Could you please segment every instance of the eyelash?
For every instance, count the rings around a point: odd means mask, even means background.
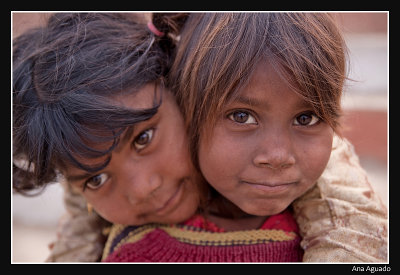
[[[154,137],[155,128],[150,128],[141,132],[133,139],[132,143],[132,147],[139,152],[146,148],[147,147],[149,143],[151,143]],[[148,139],[145,144],[137,144],[138,140],[146,133],[149,136]]]
[[[310,111],[302,113],[297,116],[296,117],[294,121],[295,122],[294,125],[298,126],[302,126],[307,127],[317,125],[321,120],[314,112]],[[309,124],[305,125],[300,124],[297,120],[302,116],[305,116],[303,115],[307,116],[311,116],[311,120]],[[317,121],[314,121],[315,120]]]
[[[250,124],[257,125],[258,123],[254,116],[248,111],[246,110],[236,110],[232,112],[231,112],[227,115],[228,119],[229,119],[234,122],[240,124]],[[249,117],[246,120],[246,122],[240,122],[236,120],[235,121],[234,115],[240,113],[245,114]],[[254,120],[249,123],[247,121],[248,119]]]
[[[91,190],[95,190],[100,188],[100,187],[104,185],[104,183],[108,180],[109,176],[105,173],[101,173],[101,174],[96,175],[92,177],[91,177],[85,181],[83,187],[83,191],[85,191],[87,187],[88,188]],[[90,186],[90,182],[100,176],[102,181],[100,184],[101,185],[94,186]],[[106,176],[106,178],[105,179],[102,177]]]

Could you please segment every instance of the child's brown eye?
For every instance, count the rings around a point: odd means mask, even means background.
[[[313,118],[309,115],[303,114],[301,115],[296,119],[299,124],[304,125],[306,125],[310,123],[312,119]]]
[[[140,150],[146,147],[151,141],[153,136],[154,130],[155,129],[149,129],[140,133],[135,139],[133,143],[135,149]]]
[[[228,118],[235,122],[243,124],[257,124],[257,123],[254,117],[247,112],[243,111],[234,111],[228,115]]]
[[[84,189],[88,188],[94,190],[100,188],[108,179],[109,178],[107,174],[105,173],[101,173],[90,178],[85,182]]]
[[[296,125],[307,126],[313,125],[319,122],[319,118],[312,113],[303,113],[295,118],[294,124]]]

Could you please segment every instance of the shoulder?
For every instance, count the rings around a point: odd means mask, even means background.
[[[351,143],[344,139],[335,136],[331,157],[325,170],[313,188],[293,203],[294,214],[299,226],[303,239],[301,244],[305,252],[303,261],[383,261],[387,259],[387,211],[386,207],[372,187],[365,171],[362,167]]]

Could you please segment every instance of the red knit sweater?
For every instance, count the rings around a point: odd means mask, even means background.
[[[128,226],[114,225],[110,233],[103,256],[104,262],[297,262],[302,260],[303,251],[299,245],[300,241],[297,224],[288,210],[267,219],[260,229],[226,232],[212,223],[197,215],[182,224],[176,225],[169,225],[151,224],[143,226]]]

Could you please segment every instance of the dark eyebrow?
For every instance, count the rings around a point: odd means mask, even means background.
[[[256,98],[252,98],[244,96],[238,96],[234,98],[232,102],[238,102],[247,105],[259,108],[268,108],[268,104],[269,104],[267,100],[260,100]],[[301,100],[303,101],[297,103],[296,106],[298,108],[311,108],[313,107],[312,104],[304,100]]]
[[[233,102],[238,102],[247,105],[254,106],[252,107],[264,108],[268,106],[268,102],[259,100],[254,98],[250,98],[245,96],[238,96],[233,99]]]

